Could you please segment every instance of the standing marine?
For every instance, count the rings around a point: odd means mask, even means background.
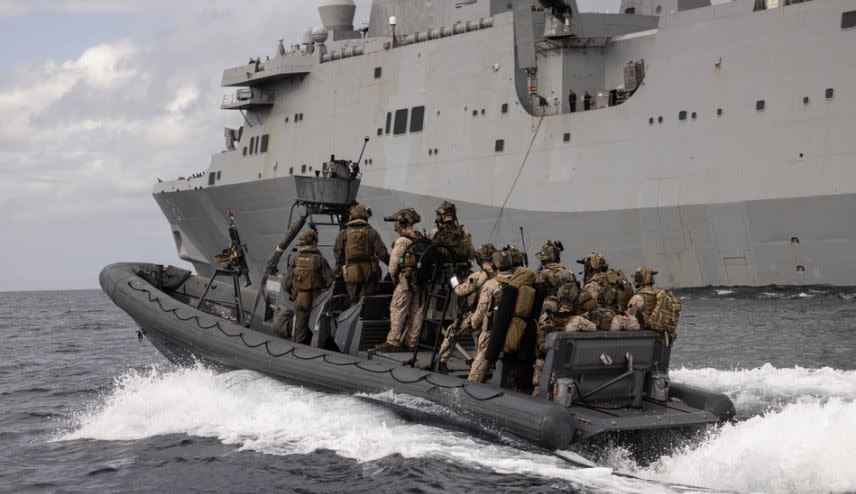
[[[495,277],[487,281],[480,292],[478,304],[472,316],[472,324],[474,328],[481,326],[482,332],[477,343],[477,352],[468,377],[469,382],[485,382],[492,363],[487,358],[487,352],[491,345],[494,316],[500,305],[504,285],[514,286],[518,291],[514,316],[511,320],[503,347],[505,352],[515,353],[525,330],[527,321],[532,315],[535,291],[532,287],[535,282],[535,274],[523,265],[524,258],[521,252],[514,248],[506,248],[495,253],[493,257],[493,266],[497,273]],[[510,388],[517,389],[521,383],[519,373],[513,372],[506,377]],[[520,303],[522,293],[528,293],[529,305]],[[513,349],[508,351],[509,343],[512,343]],[[533,363],[530,359],[528,364],[530,370]],[[522,313],[517,313],[518,307],[521,307]],[[529,385],[530,376],[524,384]]]
[[[393,245],[389,263],[389,274],[395,285],[390,305],[390,329],[385,342],[377,345],[376,350],[386,352],[411,351],[415,349],[421,332],[424,314],[423,310],[425,301],[424,290],[420,285],[417,274],[418,259],[414,244],[426,241],[420,232],[413,227],[422,220],[420,216],[414,209],[404,209],[391,216],[385,217],[385,221],[393,222],[395,231],[400,235]]]
[[[292,258],[283,281],[283,289],[290,294],[294,301],[293,340],[298,343],[308,344],[311,339],[311,334],[308,330],[308,320],[311,307],[314,300],[330,287],[334,279],[333,272],[326,260],[317,248],[318,237],[316,232],[310,228],[300,233],[297,244],[298,248],[296,255]]]
[[[380,261],[389,266],[390,256],[379,234],[368,222],[370,213],[365,205],[358,203],[350,209],[349,219],[344,228],[339,232],[334,245],[334,252],[336,263],[336,272],[342,276],[346,284],[351,306],[356,304],[361,297],[376,294],[381,276]]]
[[[460,304],[458,309],[459,314],[454,323],[447,328],[444,340],[439,351],[439,358],[438,371],[444,373],[448,371],[447,365],[459,338],[469,333],[473,335],[473,339],[477,343],[481,332],[481,327],[476,328],[472,324],[472,315],[479,300],[480,293],[485,284],[494,276],[495,272],[493,268],[493,256],[497,251],[495,246],[489,243],[481,246],[478,250],[478,259],[480,263],[481,270],[469,275],[465,281],[454,287],[454,291],[456,296],[467,301]]]
[[[577,279],[573,272],[561,264],[561,253],[563,250],[562,242],[547,241],[538,253],[538,258],[541,262],[541,266],[536,273],[536,282],[542,285],[546,291],[545,295],[544,310],[551,309],[555,310],[558,306],[557,295],[560,288],[568,283],[577,284]]]
[[[435,228],[429,233],[428,237],[432,242],[445,244],[448,248],[448,252],[444,249],[440,251],[443,263],[454,264],[453,272],[461,278],[466,277],[470,271],[470,261],[477,258],[477,253],[473,246],[471,236],[458,221],[456,205],[448,201],[444,201],[436,210]]]

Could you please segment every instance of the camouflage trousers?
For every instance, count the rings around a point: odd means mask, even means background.
[[[490,345],[491,335],[489,331],[481,331],[477,343],[476,350],[477,352],[468,377],[469,382],[483,383],[486,380],[487,374],[492,364],[486,360],[485,355],[487,350]]]
[[[534,372],[533,376],[532,383],[534,387],[533,396],[538,398],[539,394],[539,389],[541,378],[545,364],[545,360],[541,358],[538,358],[535,363],[533,367]]]
[[[455,324],[449,326],[446,331],[445,337],[441,345],[439,352],[439,361],[443,363],[447,363],[453,354],[455,345],[457,344],[459,338],[468,334],[472,334],[474,341],[477,345],[480,334],[477,332],[473,332],[472,326],[469,323],[469,316],[466,316],[463,323],[464,327],[460,331]]]
[[[399,283],[396,287],[390,303],[390,330],[386,342],[393,345],[403,345],[409,348],[414,348],[418,342],[423,322],[423,309],[424,301],[422,295],[422,290],[416,287],[408,287],[406,283]]]
[[[288,339],[291,335],[294,318],[294,315],[292,311],[277,307],[274,314],[273,325],[274,333],[278,336],[284,339]]]

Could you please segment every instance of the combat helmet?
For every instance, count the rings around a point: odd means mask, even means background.
[[[436,213],[439,217],[440,216],[451,214],[451,215],[456,216],[456,205],[449,201],[445,201],[437,208]]]
[[[542,263],[555,262],[560,262],[561,258],[561,253],[564,249],[561,242],[557,241],[548,240],[537,254],[539,259]]]
[[[370,211],[363,203],[357,203],[352,206],[349,212],[350,219],[354,220],[357,219],[368,220],[370,216]]]
[[[312,229],[306,229],[301,232],[298,237],[297,242],[298,247],[312,246],[317,245],[318,239],[317,233]]]
[[[635,287],[638,289],[645,286],[650,286],[654,285],[654,278],[657,274],[657,272],[652,270],[649,266],[642,266],[635,271],[633,277]]]
[[[560,312],[574,312],[580,292],[579,289],[575,283],[566,283],[559,288],[556,294],[558,310]]]
[[[489,262],[493,262],[493,255],[497,252],[497,248],[491,243],[486,243],[479,247],[477,254],[478,259],[480,263]]]
[[[514,268],[513,255],[509,248],[504,248],[506,249],[499,250],[493,254],[493,265],[494,269],[501,272],[504,271],[508,271]]]
[[[415,225],[421,221],[421,217],[413,208],[406,208],[400,210],[393,215],[384,217],[384,221],[397,223],[400,225]]]
[[[512,262],[512,267],[515,268],[524,266],[525,262],[525,258],[522,252],[516,248],[510,247],[508,250],[510,254]]]

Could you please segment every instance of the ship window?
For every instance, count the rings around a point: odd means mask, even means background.
[[[662,6],[660,5],[658,5],[655,10],[656,10],[656,14],[661,14],[662,10]]]
[[[380,79],[382,76],[382,67],[376,67],[374,70],[374,78],[376,79]]]
[[[717,115],[718,117],[722,117],[724,112],[722,108],[718,108],[720,109],[717,109]]]
[[[851,28],[856,27],[856,11],[850,11],[842,13],[842,20],[841,25],[842,29],[847,29]]]
[[[503,114],[507,114],[509,109],[509,107],[508,103],[504,103],[501,107],[501,113]]]
[[[635,14],[635,9],[634,7],[630,7],[625,10],[625,14]]]
[[[410,128],[410,132],[421,132],[424,127],[424,121],[425,107],[423,106],[413,107],[411,114]]]
[[[382,128],[378,128],[377,131],[377,136],[382,136],[383,133],[383,129]]]
[[[215,184],[216,176],[217,175],[213,172],[212,171],[209,175],[208,185],[210,186]]]
[[[503,152],[504,150],[504,140],[500,139],[495,141],[495,152]]]
[[[756,103],[756,109],[757,111],[761,111],[765,110],[766,106],[765,100],[758,100]]]
[[[832,88],[827,88],[825,94],[827,100],[830,100],[834,98],[834,89]]]
[[[649,125],[653,125],[654,123],[654,118],[652,117],[650,118],[649,119]]]
[[[221,180],[221,171],[218,171],[217,174],[217,180]]]
[[[388,136],[391,130],[392,114],[392,113],[388,112],[386,117],[385,134]]]
[[[292,166],[293,167],[289,167],[289,175],[293,175],[294,173],[294,167]]]
[[[697,116],[697,112],[692,112],[691,117],[694,120],[696,120],[698,115]]]
[[[247,146],[244,146],[243,149],[243,156],[247,156],[247,152],[248,152]]]
[[[803,98],[803,104],[805,105],[809,105],[810,101],[810,98],[807,96]]]
[[[570,142],[571,138],[571,134],[569,133],[565,133],[563,137],[563,140],[565,143]]]
[[[286,122],[284,123],[289,123],[289,118],[290,117],[286,116],[284,121]]]
[[[255,137],[252,137],[251,139],[249,149],[250,147],[250,153],[251,155],[255,153]]]
[[[478,110],[473,110],[472,112],[472,116],[474,117],[478,116]]]
[[[263,135],[261,138],[260,152],[264,153],[268,151],[269,141],[269,135]]]
[[[299,114],[296,113],[294,116],[294,121],[295,123],[299,121]]]
[[[434,154],[435,156],[439,154],[439,152],[438,148],[434,148]]]
[[[659,116],[658,119],[658,123],[661,124],[662,124],[664,120],[662,116]]]
[[[307,169],[307,165],[303,164],[302,166],[301,164],[301,173],[306,173]]]
[[[254,150],[254,154],[258,154],[259,150],[259,147],[261,139],[262,138],[258,137],[256,139],[256,146]]]
[[[395,112],[395,115],[393,129],[393,135],[401,135],[407,133],[407,125],[409,109],[400,109]]]
[[[686,120],[687,116],[687,111],[680,111],[679,114],[679,120],[683,121]]]

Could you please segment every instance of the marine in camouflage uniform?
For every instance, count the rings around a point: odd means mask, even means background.
[[[445,261],[455,263],[454,273],[461,278],[465,278],[470,272],[470,261],[478,258],[478,254],[473,246],[471,236],[463,226],[459,224],[456,205],[448,201],[444,201],[436,210],[435,226],[428,235],[428,239],[435,242],[441,242],[449,246],[452,252],[443,252]]]
[[[465,312],[460,318],[447,328],[444,340],[439,351],[439,362],[438,371],[446,373],[447,369],[447,364],[453,353],[453,349],[457,343],[459,337],[471,333],[476,344],[481,334],[481,328],[474,328],[472,324],[472,315],[479,298],[480,291],[487,281],[494,277],[495,273],[493,267],[493,254],[498,250],[491,244],[485,244],[479,248],[478,255],[482,270],[469,275],[465,281],[454,288],[454,293],[458,298],[465,299],[464,305],[466,309],[459,309]]]
[[[638,297],[642,299],[642,306],[639,312],[638,318],[643,329],[649,329],[647,325],[647,320],[653,312],[656,305],[657,293],[657,289],[654,288],[656,272],[647,266],[642,266],[635,271],[633,277],[636,290],[634,298]]]
[[[644,305],[644,301],[643,297],[637,294],[632,297],[629,302],[628,307],[624,313],[620,313],[613,318],[610,327],[610,331],[637,331],[641,330],[641,325],[639,319],[641,313]]]
[[[364,205],[359,203],[350,208],[349,220],[346,224],[344,229],[339,232],[334,245],[334,252],[336,263],[336,273],[344,278],[347,287],[347,291],[351,305],[356,304],[361,297],[376,294],[381,275],[380,261],[389,266],[390,256],[385,245],[378,232],[368,224],[370,213]]]
[[[552,310],[554,311],[558,309],[558,303],[557,294],[560,288],[568,283],[577,284],[577,279],[573,272],[561,264],[561,254],[563,247],[560,242],[547,241],[538,253],[538,257],[542,264],[540,268],[536,273],[536,283],[541,284],[546,290],[545,299],[542,311]]]
[[[485,382],[492,363],[486,360],[486,353],[491,343],[491,330],[493,314],[497,309],[501,297],[503,284],[509,282],[522,269],[528,271],[528,275],[534,280],[534,274],[523,266],[523,254],[515,248],[507,248],[495,253],[493,257],[493,266],[497,272],[496,276],[485,283],[480,294],[478,303],[470,321],[475,329],[481,326],[481,333],[477,342],[477,353],[469,373],[468,382]],[[507,377],[507,381],[514,387],[517,383],[517,377],[512,375]]]
[[[422,235],[412,227],[422,219],[413,209],[404,209],[384,219],[395,223],[395,230],[400,236],[394,243],[390,257],[389,274],[395,284],[395,288],[390,305],[390,329],[385,342],[376,346],[376,350],[386,352],[410,351],[416,348],[423,324],[424,289],[417,284],[416,271],[417,259],[409,249]]]
[[[308,344],[312,337],[307,327],[309,314],[313,301],[331,286],[334,278],[333,272],[326,260],[317,248],[317,233],[312,229],[302,231],[298,238],[298,247],[297,254],[292,258],[282,283],[285,291],[290,294],[294,301],[293,340],[298,343]],[[277,332],[280,336],[284,336],[282,327],[278,327]]]

